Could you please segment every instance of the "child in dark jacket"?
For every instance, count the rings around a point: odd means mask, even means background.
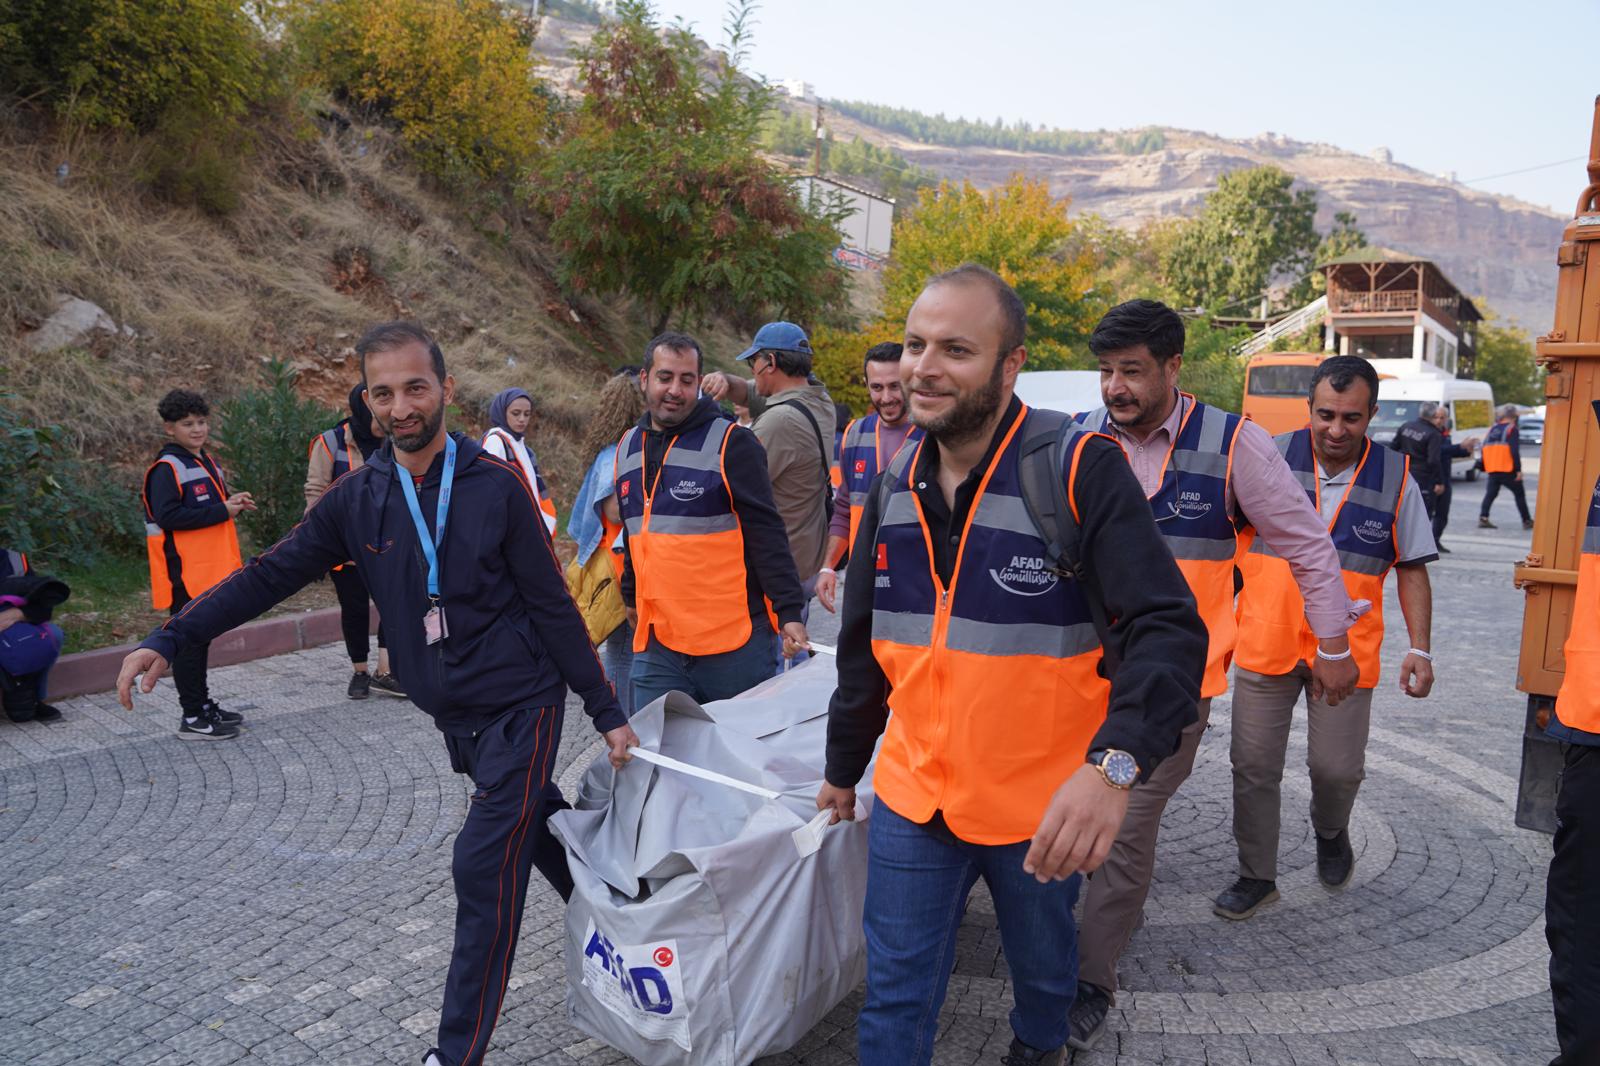
[[[153,605],[176,615],[193,598],[211,588],[242,565],[234,520],[239,513],[256,508],[249,493],[229,493],[222,471],[205,448],[209,433],[209,405],[200,394],[175,388],[156,407],[170,441],[145,473],[143,495]],[[223,709],[210,698],[207,680],[209,643],[190,643],[172,662],[172,672],[182,709],[178,737],[188,740],[220,740],[237,738],[243,715]]]

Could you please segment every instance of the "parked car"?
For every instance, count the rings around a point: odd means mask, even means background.
[[[1527,444],[1542,445],[1544,432],[1544,419],[1529,415],[1518,419],[1518,434],[1520,443]]]

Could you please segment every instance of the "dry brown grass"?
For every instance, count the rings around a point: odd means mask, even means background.
[[[164,390],[182,385],[220,397],[256,381],[259,363],[276,357],[296,365],[302,390],[337,406],[359,374],[350,346],[364,326],[391,317],[414,317],[436,331],[458,379],[461,428],[479,429],[487,401],[498,389],[518,384],[538,398],[544,417],[535,440],[555,482],[574,492],[583,472],[575,453],[586,402],[612,365],[635,360],[645,337],[626,304],[613,307],[588,300],[569,308],[534,233],[508,237],[483,231],[460,205],[418,181],[395,157],[382,132],[358,127],[309,140],[269,137],[250,167],[240,209],[224,220],[154,202],[125,178],[137,168],[139,144],[111,139],[60,141],[29,137],[0,114],[0,363],[30,417],[67,426],[87,455],[141,463],[160,437],[151,407]],[[56,292],[89,298],[138,332],[135,338],[102,338],[92,350],[25,355],[19,338],[46,313]],[[72,178],[64,189],[55,183],[54,168],[63,157],[72,162]]]

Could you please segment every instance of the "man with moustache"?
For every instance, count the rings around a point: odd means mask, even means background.
[[[185,646],[204,643],[258,615],[340,563],[356,558],[385,625],[395,673],[413,702],[435,719],[455,770],[471,776],[477,788],[454,846],[452,870],[457,899],[454,947],[446,980],[436,1048],[427,1057],[428,1066],[475,1066],[482,1062],[504,996],[521,923],[530,867],[535,865],[565,900],[573,889],[563,849],[546,827],[549,813],[566,806],[551,778],[569,684],[607,741],[613,766],[621,766],[637,741],[590,645],[584,623],[569,595],[532,489],[518,467],[487,455],[471,438],[444,430],[444,414],[456,387],[434,338],[412,322],[390,322],[368,329],[356,346],[370,408],[390,442],[359,468],[332,483],[285,538],[194,599],[125,659],[117,684],[121,702],[131,710],[133,682],[142,674],[146,694]]]
[[[625,531],[624,569],[619,588],[635,633],[631,679],[638,708],[675,689],[703,703],[730,698],[773,675],[775,631],[782,633],[781,652],[787,658],[810,646],[801,616],[804,600],[785,525],[774,503],[766,456],[754,433],[725,418],[715,401],[700,395],[704,359],[697,339],[670,331],[649,341],[640,380],[647,411],[617,446],[616,497]]]
[[[836,611],[837,567],[853,541],[870,487],[913,433],[900,378],[901,343],[887,342],[872,346],[865,355],[863,373],[873,411],[868,416],[851,421],[845,429],[840,451],[841,484],[835,497],[824,566],[817,580],[816,593],[825,610]]]
[[[1354,693],[1335,707],[1318,690],[1312,664],[1318,645],[1284,561],[1258,540],[1240,561],[1245,583],[1239,598],[1231,750],[1234,790],[1234,831],[1239,853],[1239,879],[1216,899],[1215,912],[1239,920],[1279,895],[1275,884],[1281,819],[1280,791],[1293,710],[1304,693],[1307,706],[1307,763],[1311,784],[1310,819],[1315,832],[1318,876],[1327,888],[1342,889],[1352,878],[1356,860],[1348,831],[1349,818],[1362,779],[1373,691],[1379,681],[1385,583],[1391,568],[1397,572],[1398,597],[1411,644],[1399,668],[1399,690],[1413,698],[1426,697],[1434,681],[1430,643],[1432,596],[1425,564],[1437,558],[1431,525],[1406,456],[1368,440],[1365,430],[1377,408],[1378,376],[1370,362],[1355,356],[1333,356],[1318,364],[1309,393],[1310,426],[1275,438],[1275,444],[1299,482],[1301,495],[1315,506],[1338,553],[1346,592],[1374,606],[1349,629],[1350,652],[1359,672]]]
[[[1350,695],[1358,676],[1345,632],[1366,607],[1350,601],[1342,584],[1338,558],[1324,526],[1267,433],[1252,422],[1199,401],[1179,388],[1186,328],[1178,313],[1156,300],[1132,300],[1112,308],[1095,327],[1088,344],[1099,362],[1104,407],[1078,417],[1088,428],[1110,434],[1121,443],[1168,548],[1186,578],[1208,631],[1208,657],[1196,722],[1186,729],[1178,752],[1132,791],[1123,827],[1107,859],[1086,888],[1077,1003],[1073,1007],[1071,1047],[1090,1049],[1102,1035],[1117,988],[1116,965],[1139,922],[1152,878],[1160,819],[1171,797],[1189,775],[1210,716],[1211,700],[1227,691],[1227,669],[1235,647],[1234,570],[1247,527],[1289,566],[1320,644],[1312,669],[1316,694],[1331,706]]]
[[[1082,875],[1100,865],[1117,835],[1131,786],[1176,749],[1183,728],[1193,721],[1205,654],[1205,627],[1116,443],[1047,412],[1030,412],[1012,393],[1025,356],[1025,307],[1010,286],[988,269],[970,263],[931,279],[909,312],[901,366],[913,420],[926,437],[896,455],[865,500],[852,553],[875,580],[852,580],[845,588],[838,654],[838,686],[830,705],[824,784],[816,802],[845,820],[855,816],[855,788],[883,736],[874,772],[866,898],[867,991],[858,1026],[860,1061],[878,1066],[929,1063],[966,897],[980,876],[990,889],[1015,998],[1007,1065],[1062,1063],[1077,970],[1073,908]],[[1031,519],[1022,489],[1023,455],[1045,437],[1079,534],[1083,579],[1044,568],[1049,546]],[[1089,596],[1099,598],[1121,666],[1109,684],[1099,673],[1103,647]]]

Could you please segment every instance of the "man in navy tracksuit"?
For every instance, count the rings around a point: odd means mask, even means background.
[[[122,702],[131,709],[132,682],[143,672],[145,693],[185,645],[212,639],[266,610],[339,563],[356,558],[385,625],[394,673],[414,703],[435,718],[456,771],[470,775],[477,787],[454,849],[453,873],[457,896],[456,930],[436,1046],[425,1061],[443,1066],[475,1066],[482,1061],[504,995],[521,921],[530,867],[534,865],[565,899],[573,889],[563,850],[546,827],[549,813],[566,805],[550,779],[568,685],[578,694],[620,767],[637,741],[592,649],[582,617],[570,598],[532,491],[518,468],[485,454],[469,437],[445,432],[442,418],[455,390],[438,347],[424,329],[409,323],[388,323],[370,329],[357,345],[370,406],[391,442],[364,466],[337,479],[286,538],[195,599],[126,658],[118,684]]]

